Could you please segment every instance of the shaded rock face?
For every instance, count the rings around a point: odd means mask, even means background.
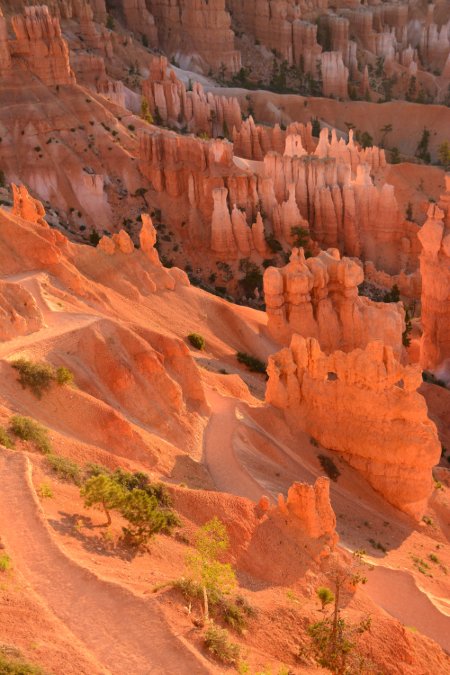
[[[12,57],[16,57],[26,62],[28,68],[47,86],[69,84],[75,84],[75,77],[69,63],[69,50],[66,41],[62,38],[59,20],[51,16],[47,6],[37,6],[25,7],[23,15],[13,16],[11,22],[17,40],[10,42],[10,50]]]
[[[420,257],[420,269],[422,280],[422,293],[421,297],[422,307],[421,317],[423,333],[421,343],[421,351],[420,360],[423,368],[436,371],[445,379],[450,380],[450,176],[446,176],[446,192],[441,198],[439,205],[431,204],[428,210],[427,219],[420,231],[418,236],[423,248]]]
[[[285,411],[286,418],[291,427],[305,431],[318,440],[323,446],[338,452],[390,503],[414,517],[421,515],[432,490],[432,468],[440,459],[440,446],[435,425],[428,419],[426,401],[416,391],[422,380],[420,368],[416,366],[403,366],[395,359],[392,349],[378,341],[370,343],[365,349],[357,349],[347,354],[337,351],[328,356],[322,352],[316,339],[294,335],[289,348],[284,349],[269,358],[266,401]]]
[[[287,345],[295,333],[303,336],[316,338],[324,351],[328,353],[338,349],[348,352],[358,347],[364,347],[375,339],[379,339],[391,347],[399,359],[402,352],[402,333],[404,329],[404,311],[401,303],[378,303],[358,295],[358,286],[364,279],[363,267],[351,258],[342,258],[336,249],[321,251],[319,255],[305,260],[303,249],[294,248],[288,265],[282,268],[269,267],[265,272],[263,281],[269,332],[274,339]]]
[[[147,5],[155,18],[158,31],[158,38],[160,47],[170,54],[175,54],[183,67],[208,72],[209,67],[217,72],[223,65],[228,73],[236,73],[241,67],[240,53],[234,49],[234,34],[231,28],[231,17],[225,7],[225,0],[176,0],[172,2],[165,0],[149,0]]]

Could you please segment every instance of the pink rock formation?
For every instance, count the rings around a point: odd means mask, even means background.
[[[358,295],[357,287],[364,279],[363,267],[349,258],[341,258],[337,249],[322,250],[319,255],[305,260],[303,250],[294,248],[288,265],[282,268],[268,267],[264,273],[263,282],[269,332],[273,338],[283,344],[289,344],[294,334],[316,338],[325,352],[329,353],[339,349],[348,352],[359,347],[364,348],[371,341],[379,339],[391,347],[399,359],[402,352],[402,333],[404,329],[404,311],[401,303],[377,303]]]
[[[447,193],[441,198],[440,206],[432,203],[428,210],[428,218],[420,230],[418,236],[423,248],[420,257],[420,268],[422,280],[422,311],[421,318],[423,333],[421,343],[420,361],[423,368],[435,371],[439,369],[444,377],[450,379],[450,199],[450,176],[446,176]]]
[[[321,69],[323,81],[323,92],[324,96],[331,96],[344,99],[348,98],[348,82],[349,72],[342,59],[341,52],[324,52],[321,56]]]
[[[25,7],[24,14],[12,17],[12,26],[16,36],[16,40],[10,43],[11,55],[25,61],[29,69],[47,85],[74,84],[75,78],[69,62],[69,51],[66,41],[62,38],[59,21],[56,17],[52,18],[46,5]]]
[[[194,133],[206,133],[209,137],[230,136],[234,128],[239,130],[241,125],[241,112],[239,103],[235,97],[217,96],[211,93],[205,94],[203,87],[200,83],[194,81],[191,91],[187,91],[185,85],[176,76],[175,72],[168,67],[166,57],[153,57],[150,65],[149,76],[147,80],[143,82],[142,91],[143,95],[148,101],[150,111],[155,118],[159,118],[164,124],[173,128],[184,129]]]
[[[283,410],[289,424],[295,429],[301,429],[315,438],[325,447],[338,452],[367,479],[369,483],[393,505],[415,517],[420,517],[432,490],[432,467],[440,460],[440,446],[435,425],[428,419],[425,399],[416,391],[422,380],[419,366],[403,366],[395,359],[392,349],[378,341],[369,343],[365,349],[357,349],[347,354],[338,351],[326,356],[315,339],[294,335],[289,348],[285,348],[269,358],[266,401]]]
[[[8,72],[11,66],[11,58],[9,46],[8,41],[8,33],[6,20],[3,15],[3,14],[0,8],[0,76]]]

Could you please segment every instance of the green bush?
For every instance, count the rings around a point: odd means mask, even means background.
[[[24,358],[20,358],[11,363],[12,367],[16,369],[19,373],[19,382],[25,390],[26,387],[31,390],[36,397],[40,399],[45,391],[49,389],[54,381],[60,385],[69,384],[73,382],[73,375],[70,370],[64,367],[55,368],[49,364],[30,361]]]
[[[55,377],[53,368],[49,364],[41,363],[34,363],[24,358],[20,358],[11,364],[19,373],[19,382],[24,389],[29,388],[37,398],[41,398],[44,391],[49,389]]]
[[[51,451],[51,443],[49,438],[47,429],[34,420],[25,416],[15,415],[10,419],[10,428],[12,433],[20,439],[34,443],[35,447],[44,454],[49,454]]]
[[[74,377],[72,372],[67,368],[63,366],[57,368],[56,373],[56,382],[60,385],[72,384]]]
[[[317,455],[322,468],[326,474],[332,481],[336,482],[340,474],[340,472],[336,465],[332,459],[326,456],[321,454],[322,455]]]
[[[13,449],[14,442],[4,428],[0,426],[0,445],[9,449]]]
[[[11,561],[10,557],[6,554],[2,554],[1,556],[0,554],[0,570],[1,572],[5,572],[9,570],[11,566]]]
[[[243,352],[237,352],[236,357],[239,362],[247,366],[249,370],[253,372],[266,373],[267,365],[255,357]]]
[[[206,631],[204,637],[205,648],[219,661],[226,665],[234,665],[238,662],[240,654],[240,648],[237,644],[230,642],[228,632],[212,623],[211,622]]]
[[[47,457],[47,463],[54,473],[61,479],[79,485],[81,482],[81,468],[77,463],[65,457],[49,454]]]
[[[0,648],[0,675],[44,675],[44,671],[40,668],[26,662],[21,658],[14,658],[2,653]]]
[[[199,350],[204,350],[206,343],[204,337],[197,333],[192,333],[187,336],[187,337],[189,341],[192,346]]]
[[[133,544],[139,546],[148,542],[155,533],[166,531],[171,529],[169,524],[166,511],[159,507],[157,499],[148,495],[144,490],[138,489],[134,489],[126,494],[119,507],[120,514],[128,521],[130,526],[124,529],[125,537]]]

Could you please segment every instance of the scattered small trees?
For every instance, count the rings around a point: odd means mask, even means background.
[[[133,489],[124,496],[119,506],[119,510],[121,514],[128,522],[130,526],[124,529],[125,537],[133,544],[139,546],[148,542],[151,537],[156,533],[169,529],[166,513],[158,507],[158,502],[156,498],[148,495],[144,490],[138,489]]]

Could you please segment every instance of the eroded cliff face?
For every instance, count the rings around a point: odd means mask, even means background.
[[[37,6],[25,7],[23,15],[14,16],[11,22],[17,40],[9,42],[9,49],[13,59],[22,59],[26,63],[28,68],[48,86],[55,85],[72,84],[76,81],[69,62],[69,52],[67,43],[62,37],[60,24],[57,18],[51,16],[47,6]]]
[[[401,303],[377,303],[358,295],[358,286],[364,279],[363,267],[351,258],[341,258],[338,249],[329,249],[305,260],[303,249],[294,248],[287,266],[280,268],[270,267],[265,271],[263,281],[269,332],[273,338],[283,344],[289,344],[294,334],[316,338],[324,352],[329,353],[339,349],[348,352],[358,347],[364,347],[377,338],[392,348],[397,358],[402,356],[402,333],[404,329],[404,311]]]
[[[419,366],[403,366],[396,360],[392,349],[379,341],[369,343],[365,349],[356,349],[346,354],[338,350],[327,356],[321,349],[316,339],[294,334],[289,346],[269,358],[266,401],[283,410],[290,427],[307,432],[325,447],[336,451],[358,470],[385,499],[398,508],[415,517],[421,515],[432,490],[432,468],[440,459],[440,446],[435,425],[428,419],[426,401],[416,391],[422,380]]]
[[[420,231],[418,237],[423,247],[420,257],[420,268],[422,280],[422,311],[421,318],[423,333],[421,341],[421,351],[420,358],[422,367],[438,372],[445,379],[450,379],[450,176],[446,176],[446,192],[441,198],[439,204],[430,204],[427,219]]]
[[[231,28],[231,17],[225,7],[225,0],[177,0],[174,4],[165,0],[151,0],[148,4],[150,9],[156,20],[158,31],[159,45],[170,54],[175,54],[183,67],[207,72],[209,67],[217,72],[223,66],[230,75],[236,72],[241,68],[241,59],[240,54],[234,47],[234,34]]]

